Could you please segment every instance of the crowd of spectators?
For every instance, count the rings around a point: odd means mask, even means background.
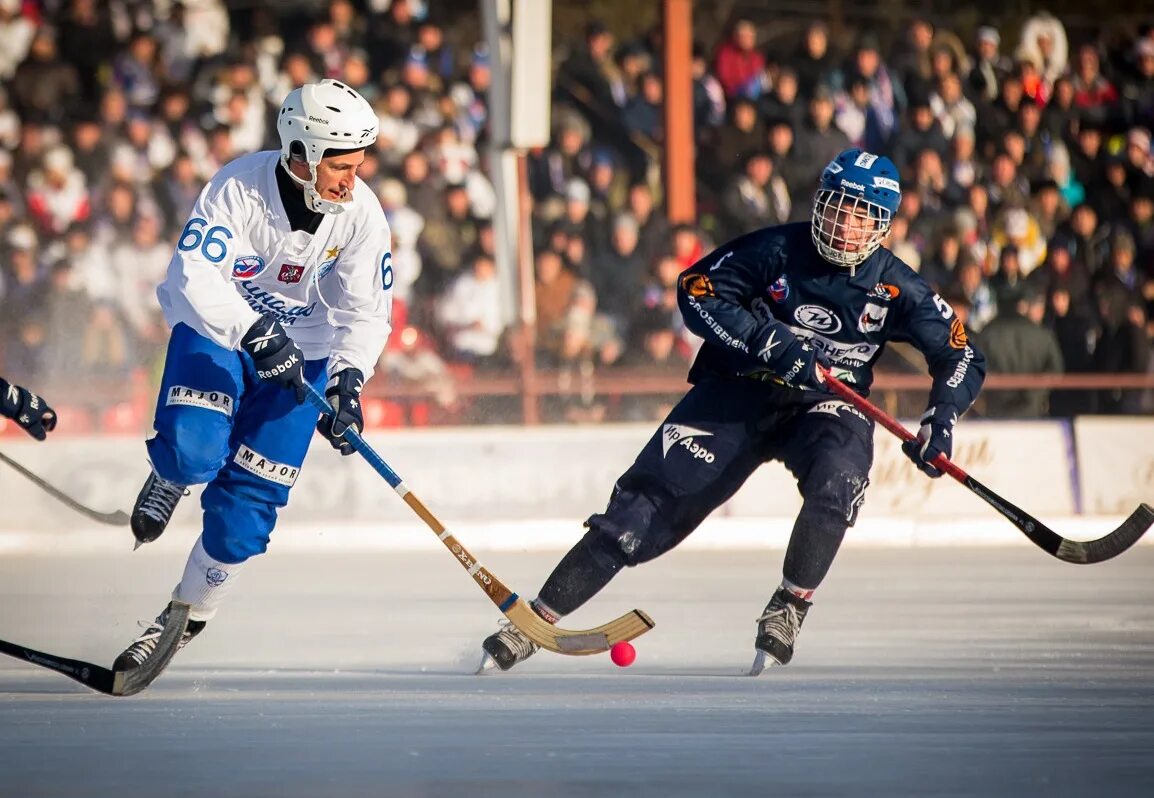
[[[1096,39],[1070,41],[1061,21],[1043,12],[1024,21],[1014,42],[989,25],[966,37],[924,19],[912,19],[892,48],[867,31],[837,47],[823,21],[814,21],[784,46],[746,19],[733,22],[719,41],[694,46],[692,73],[699,216],[692,224],[669,225],[664,212],[660,172],[664,117],[659,34],[623,41],[595,20],[577,41],[558,40],[552,142],[529,155],[537,310],[536,359],[580,387],[595,372],[681,374],[699,344],[681,325],[674,293],[678,274],[715,244],[755,227],[809,218],[812,192],[824,163],[851,144],[891,155],[903,174],[903,200],[889,246],[951,302],[988,354],[993,372],[1148,372],[1154,330],[1154,30],[1138,30],[1124,48],[1105,49]],[[339,78],[362,93],[379,112],[382,133],[359,173],[377,194],[393,231],[396,329],[380,365],[387,378],[425,386],[445,414],[462,405],[457,382],[462,375],[506,368],[526,351],[503,314],[492,217],[497,202],[487,171],[489,56],[473,25],[444,17],[437,0],[328,0],[292,13],[265,8],[231,11],[219,0],[0,0],[0,314],[3,372],[50,393],[53,386],[155,380],[166,336],[153,292],[199,188],[221,165],[244,153],[277,147],[274,112],[293,86],[323,77]],[[985,408],[992,416],[1152,411],[1150,391],[1003,395]],[[566,418],[650,417],[665,405],[652,397],[609,407],[584,389],[550,411]]]

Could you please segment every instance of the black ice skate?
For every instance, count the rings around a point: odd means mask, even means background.
[[[758,676],[767,665],[786,665],[792,660],[794,645],[811,603],[802,599],[784,588],[778,588],[771,598],[763,613],[758,619],[758,632],[755,642],[756,656],[749,675]]]
[[[184,486],[165,480],[152,471],[139,493],[131,515],[131,528],[137,542],[136,549],[142,544],[152,542],[161,536],[168,524],[179,500],[189,492]]]
[[[522,633],[509,620],[502,620],[500,630],[485,639],[482,644],[483,658],[477,673],[482,673],[496,666],[503,671],[508,671],[515,665],[527,659],[539,650],[538,646]]]
[[[118,656],[113,665],[113,671],[128,672],[142,667],[153,656],[171,657],[205,628],[207,622],[189,620],[174,650],[170,652],[158,651],[157,647],[168,622],[172,606],[171,602],[154,621]],[[159,665],[157,672],[164,667],[165,663]]]

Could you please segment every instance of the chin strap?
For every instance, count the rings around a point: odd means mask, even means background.
[[[302,187],[307,207],[314,212],[331,215],[336,215],[346,212],[345,204],[324,200],[316,190],[316,182],[317,176],[315,164],[305,161],[309,169],[311,179],[307,181],[300,178],[292,171],[288,159],[282,156],[282,161],[286,171],[292,180]]]

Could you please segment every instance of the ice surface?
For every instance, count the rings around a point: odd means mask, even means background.
[[[499,614],[446,552],[271,552],[249,566],[225,608],[146,694],[125,700],[99,697],[63,677],[4,658],[0,662],[0,796],[375,796],[629,796],[1150,796],[1154,790],[1154,546],[1141,546],[1106,564],[1084,567],[1058,563],[1022,540],[1020,547],[846,548],[816,598],[792,665],[749,679],[755,619],[780,578],[781,550],[681,551],[624,574],[565,625],[594,626],[637,606],[653,615],[658,628],[636,641],[637,664],[620,670],[606,656],[571,658],[541,653],[511,673],[473,677],[481,639],[495,628]],[[107,664],[137,633],[136,622],[160,611],[184,564],[179,545],[131,553],[10,553],[0,558],[0,638]],[[531,596],[561,553],[477,551],[503,581]]]

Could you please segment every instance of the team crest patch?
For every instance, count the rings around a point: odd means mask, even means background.
[[[897,285],[878,283],[875,287],[868,292],[867,297],[873,299],[880,299],[884,301],[895,299],[900,295],[900,290]]]
[[[290,264],[282,264],[278,276],[278,281],[288,284],[292,284],[299,283],[303,277],[304,267],[300,265]]]
[[[221,413],[231,417],[233,409],[233,399],[229,394],[219,391],[208,391],[175,385],[169,388],[165,402],[166,406],[181,405],[201,408]]]
[[[293,487],[299,471],[298,467],[276,462],[254,451],[246,445],[241,444],[234,458],[234,462],[243,469],[257,476],[272,482],[288,487]]]
[[[779,303],[785,300],[789,295],[789,287],[788,282],[785,276],[781,276],[768,287],[768,294],[773,301]]]
[[[266,264],[262,257],[255,255],[249,255],[236,258],[232,268],[232,275],[233,279],[242,280],[246,280],[254,278],[264,271]]]
[[[865,333],[877,332],[881,330],[884,324],[889,308],[881,305],[872,302],[867,303],[859,319],[858,326],[859,331]]]
[[[695,273],[690,273],[685,275],[681,279],[681,285],[683,290],[690,296],[696,298],[717,296],[711,282],[707,276]]]

